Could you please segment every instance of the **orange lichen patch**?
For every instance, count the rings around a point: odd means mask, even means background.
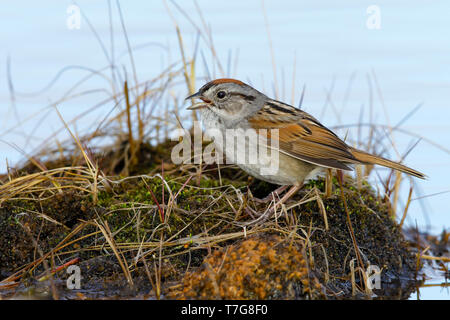
[[[182,285],[168,294],[168,298],[175,299],[298,299],[325,298],[321,286],[315,277],[310,275],[302,250],[297,244],[284,242],[281,237],[275,236],[250,238],[240,243],[214,252],[205,259],[199,270],[187,274],[182,281]]]

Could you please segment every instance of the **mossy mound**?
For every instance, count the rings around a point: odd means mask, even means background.
[[[358,189],[351,177],[346,177],[342,190],[334,178],[331,195],[325,198],[325,183],[323,179],[312,181],[275,213],[256,223],[270,205],[255,201],[253,196],[262,198],[274,190],[275,186],[250,178],[236,167],[204,166],[200,171],[198,166],[190,165],[178,167],[167,165],[168,147],[164,144],[157,147],[142,147],[142,168],[135,167],[128,171],[143,174],[132,176],[108,176],[108,184],[99,184],[94,197],[91,184],[73,187],[73,179],[67,179],[70,187],[64,185],[66,177],[81,176],[80,169],[74,168],[59,172],[59,189],[55,187],[55,173],[47,180],[41,179],[38,190],[10,197],[0,204],[0,274],[5,278],[24,267],[15,280],[42,275],[45,270],[39,259],[44,254],[51,267],[61,265],[75,257],[80,259],[85,284],[92,290],[92,296],[118,296],[118,289],[125,284],[124,267],[129,270],[135,284],[132,292],[147,292],[154,296],[191,299],[205,297],[260,299],[343,298],[359,297],[367,299],[364,278],[357,268],[365,269],[370,265],[376,265],[381,271],[382,288],[373,292],[380,297],[407,298],[414,288],[409,285],[417,271],[416,260],[391,213],[389,200],[382,198],[365,182]],[[120,162],[109,162],[108,166],[122,172]],[[353,242],[348,222],[347,212],[356,238]],[[212,281],[207,266],[218,273]],[[23,177],[27,173],[21,170],[16,177]],[[347,211],[342,198],[342,191],[346,199]],[[20,178],[13,188],[19,188]],[[63,271],[56,276],[66,277]],[[47,168],[56,163],[47,163]],[[355,245],[359,253],[355,255]]]
[[[41,254],[49,251],[61,241],[78,224],[80,220],[89,220],[94,214],[94,209],[91,200],[87,197],[73,190],[58,193],[53,197],[36,201],[32,200],[19,200],[6,202],[0,210],[0,250],[2,254],[0,256],[0,274],[7,274],[40,257]]]
[[[414,279],[418,268],[416,258],[391,212],[390,203],[376,195],[372,188],[366,183],[361,189],[357,189],[353,180],[348,177],[344,185],[345,198],[353,231],[364,269],[371,265],[378,267],[381,271],[381,289],[373,289],[375,294],[383,298],[398,297],[407,298],[413,290],[410,283],[415,283]],[[323,215],[317,201],[308,202],[296,209],[298,216],[298,220],[310,234],[308,237],[311,244],[310,256],[313,260],[314,267],[322,282],[326,283],[332,292],[340,292],[336,298],[343,297],[348,297],[352,296],[351,275],[351,262],[354,258],[355,269],[358,265],[358,260],[355,251],[340,188],[335,185],[333,195],[328,198],[321,197],[326,214],[329,229],[326,231]],[[316,187],[323,190],[323,180],[317,180],[310,183],[303,192],[311,188]],[[364,288],[363,279],[356,274],[356,284]]]

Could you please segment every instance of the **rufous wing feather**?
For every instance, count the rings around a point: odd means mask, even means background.
[[[280,152],[303,161],[325,167],[346,170],[352,170],[347,164],[358,163],[350,151],[349,147],[338,137],[331,131],[322,125],[315,119],[306,113],[293,107],[276,101],[272,101],[248,120],[252,127],[257,130],[264,129],[278,129],[278,139]]]

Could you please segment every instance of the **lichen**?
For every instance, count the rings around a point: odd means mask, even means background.
[[[288,243],[279,236],[268,236],[252,237],[236,244],[230,245],[214,252],[206,258],[199,269],[186,275],[182,281],[182,286],[168,293],[168,298],[173,299],[310,299],[325,298],[323,288],[315,277],[310,274],[303,249],[298,243]]]

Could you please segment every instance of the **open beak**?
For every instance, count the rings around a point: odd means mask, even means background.
[[[204,102],[200,102],[196,103],[186,108],[189,110],[195,110],[208,107],[208,105]]]
[[[202,102],[198,102],[191,105],[192,106],[187,107],[188,110],[195,110],[208,107],[208,103],[211,103],[202,97],[199,91],[196,93],[187,97],[185,100],[190,99],[199,98],[203,101]]]

